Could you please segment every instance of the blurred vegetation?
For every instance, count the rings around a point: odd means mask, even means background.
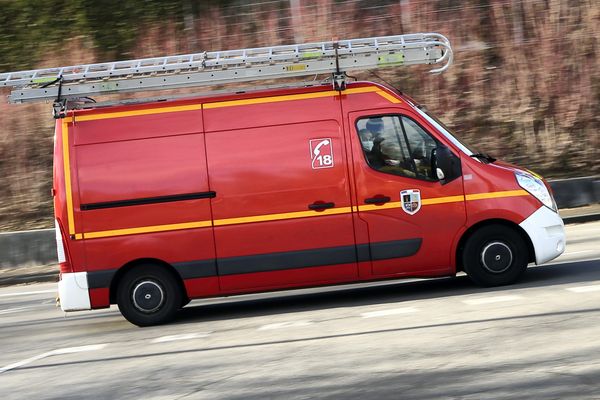
[[[445,74],[430,76],[425,67],[396,68],[376,71],[378,76],[425,104],[458,132],[466,141],[495,156],[527,167],[548,177],[566,177],[599,174],[600,118],[600,8],[595,0],[264,0],[254,2],[243,0],[56,0],[51,2],[36,0],[0,0],[0,72],[213,50],[427,31],[441,32],[449,37],[455,50],[455,63]],[[53,123],[49,104],[10,106],[0,99],[0,230],[17,230],[52,226],[51,176]],[[380,80],[372,74],[358,74],[360,79]],[[9,93],[5,90],[0,90],[2,97]]]

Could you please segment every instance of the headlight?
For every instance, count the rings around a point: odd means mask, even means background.
[[[545,185],[542,180],[528,173],[524,172],[516,171],[515,176],[518,183],[521,187],[541,202],[547,207],[554,211],[558,211],[556,205],[550,193]]]

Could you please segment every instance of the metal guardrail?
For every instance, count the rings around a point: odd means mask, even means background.
[[[41,265],[55,263],[57,259],[54,228],[29,231],[0,233],[0,269],[25,265]],[[554,192],[555,198],[560,209],[579,207],[600,203],[600,176],[557,180],[549,182]],[[591,221],[600,219],[600,212],[564,217],[565,223],[574,223]]]

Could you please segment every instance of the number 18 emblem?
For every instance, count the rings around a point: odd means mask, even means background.
[[[314,139],[310,140],[311,163],[313,169],[330,168],[334,166],[334,162],[332,144],[332,140],[329,138],[323,138],[321,139]]]

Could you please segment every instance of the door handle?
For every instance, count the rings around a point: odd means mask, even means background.
[[[308,207],[310,210],[319,211],[324,210],[329,208],[333,208],[335,207],[335,203],[331,202],[314,202],[316,203],[309,204]]]
[[[388,196],[378,196],[374,197],[365,199],[365,204],[383,204],[388,202],[392,199]]]

